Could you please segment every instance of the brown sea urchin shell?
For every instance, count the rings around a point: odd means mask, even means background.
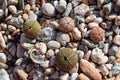
[[[73,31],[73,29],[75,26],[74,20],[72,18],[68,17],[65,17],[60,20],[60,24],[59,29],[64,32],[69,32]]]
[[[72,49],[68,48],[63,48],[65,49],[61,49],[57,54],[55,60],[55,62],[57,66],[60,70],[67,71],[68,72],[69,71],[77,64],[78,60],[78,56],[77,55]]]
[[[94,27],[90,33],[90,36],[91,40],[94,40],[92,41],[97,42],[102,41],[105,36],[105,32],[102,28],[98,27]]]

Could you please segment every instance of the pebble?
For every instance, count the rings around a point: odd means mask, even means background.
[[[72,32],[73,39],[76,40],[80,40],[81,38],[81,33],[79,29],[78,28],[74,28]]]
[[[71,77],[70,75],[70,80],[76,80],[78,76],[78,73],[72,73]]]
[[[49,24],[50,27],[54,29],[58,29],[59,25],[60,24],[56,21],[50,21]]]
[[[4,63],[1,63],[0,61],[0,69],[7,69],[8,67],[8,65]]]
[[[110,44],[106,43],[105,42],[103,50],[104,54],[107,54],[109,50]]]
[[[120,16],[117,16],[115,19],[115,24],[116,26],[120,26]]]
[[[70,13],[72,9],[72,4],[70,3],[68,3],[65,11],[62,16],[69,16]]]
[[[49,3],[46,3],[42,5],[42,12],[46,15],[50,17],[53,17],[55,14],[55,9],[53,5]]]
[[[10,5],[17,5],[18,4],[18,0],[9,0],[8,3]]]
[[[118,74],[115,79],[115,80],[119,80],[120,78],[120,74]]]
[[[103,18],[101,17],[97,17],[93,22],[100,24],[102,21],[103,23]]]
[[[82,59],[80,61],[80,68],[83,72],[84,73],[88,76],[93,80],[101,80],[102,78],[101,74],[100,74],[96,68],[86,60]],[[91,73],[92,73],[92,74],[91,75]]]
[[[72,2],[71,2],[73,6],[74,7],[75,7],[82,1],[80,0],[72,0]]]
[[[42,62],[41,61],[40,66],[41,66],[45,69],[49,67],[49,62],[51,61],[47,60],[46,60]]]
[[[57,49],[61,47],[59,46],[61,46],[59,42],[55,41],[50,41],[47,43],[47,47],[51,49]]]
[[[108,75],[109,71],[105,65],[101,65],[99,68],[100,72],[102,75],[103,77],[104,75],[104,77]]]
[[[85,55],[84,54],[84,59],[89,60],[91,55],[91,50],[87,51]]]
[[[22,17],[24,20],[28,19],[28,14],[24,13],[22,16]]]
[[[66,33],[61,32],[57,33],[56,39],[62,46],[66,46],[67,43],[70,42],[70,38],[68,34]]]
[[[84,16],[88,13],[89,13],[90,9],[89,8],[86,4],[81,4],[77,6],[73,9],[74,11],[74,15],[78,15],[83,17]]]
[[[23,19],[19,17],[12,17],[10,21],[8,23],[16,27],[17,28],[22,28],[23,27],[23,23],[24,23]]]
[[[16,27],[11,25],[8,25],[8,29],[10,32],[14,32],[16,29]]]
[[[0,52],[2,52],[6,47],[5,41],[2,34],[0,32]]]
[[[38,18],[36,14],[32,13],[34,14],[30,14],[28,17],[28,19],[37,20],[37,18]]]
[[[109,77],[116,76],[114,75],[120,74],[120,64],[119,63],[115,63],[109,72]]]
[[[45,43],[41,42],[37,42],[35,43],[35,47],[41,54],[45,54],[47,50],[47,47]]]
[[[117,0],[116,5],[120,6],[120,0]]]
[[[8,7],[9,11],[13,14],[16,14],[17,13],[17,9],[16,6],[12,5],[9,5]]]
[[[93,22],[92,22],[88,24],[88,27],[91,29],[95,27],[99,27],[99,25],[97,23]]]
[[[113,44],[109,50],[109,53],[107,53],[111,56],[115,56],[119,49],[118,46],[114,45]]]
[[[54,73],[55,69],[51,67],[46,69],[45,68],[45,73],[46,75],[50,75]]]
[[[77,50],[76,52],[78,55],[79,59],[83,59],[84,55],[84,52],[80,50]]]
[[[49,49],[46,53],[46,57],[48,58],[52,58],[50,57],[54,56],[54,52],[53,49]]]
[[[114,43],[118,45],[120,45],[120,35],[115,35],[115,36],[113,40]]]
[[[1,80],[10,80],[9,75],[5,69],[0,69],[0,76]]]
[[[5,53],[0,53],[0,62],[5,63],[7,62],[7,55],[6,57]]]
[[[77,73],[79,68],[79,64],[77,63],[75,67],[72,68],[69,72],[70,74]]]
[[[97,48],[94,48],[92,51],[91,56],[91,60],[96,63],[101,64],[103,64],[107,62],[108,61],[108,57],[104,55],[104,54],[101,49]]]
[[[85,20],[86,23],[93,22],[96,18],[96,16],[94,15],[89,15],[91,16],[87,16]]]
[[[66,10],[66,4],[67,4],[65,0],[60,0],[56,6],[55,7],[57,11],[57,12],[62,13]]]
[[[120,58],[120,48],[119,46],[118,51],[115,55],[117,58]]]
[[[50,75],[50,79],[52,80],[59,79],[59,74],[56,70],[53,74],[54,75]]]
[[[3,19],[4,12],[1,8],[0,11],[0,20]]]
[[[114,63],[116,59],[115,56],[109,56],[107,63]]]
[[[79,74],[77,79],[80,80],[90,80],[90,78],[83,73],[81,73]]]
[[[30,11],[31,7],[30,4],[26,4],[24,10],[26,13]]]
[[[59,79],[62,80],[68,80],[69,76],[69,74],[67,73],[64,74],[59,76]]]
[[[14,56],[16,55],[17,48],[15,44],[14,44],[9,48],[8,52],[9,51],[13,57]]]
[[[106,15],[107,15],[112,11],[113,7],[113,3],[111,2],[108,3],[103,6],[103,9]]]
[[[14,16],[10,15],[6,17],[4,21],[6,21],[6,22],[12,19],[12,17]]]

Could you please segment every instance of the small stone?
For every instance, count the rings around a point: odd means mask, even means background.
[[[3,19],[4,13],[4,12],[1,8],[0,10],[0,20]]]
[[[10,52],[12,56],[15,56],[16,52],[17,52],[17,48],[15,44],[14,44],[9,48],[9,52]]]
[[[6,22],[12,19],[12,17],[14,16],[10,15],[6,17],[4,21],[6,21]]]
[[[107,80],[115,80],[115,77],[110,77],[112,78],[108,78]]]
[[[36,44],[35,42],[35,47],[41,54],[45,54],[47,50],[47,47],[45,43],[41,42],[37,42]]]
[[[28,17],[28,19],[37,20],[37,15],[33,13],[34,14],[30,14]]]
[[[45,68],[45,73],[46,75],[50,75],[54,73],[55,69],[51,67],[46,69]]]
[[[23,23],[24,23],[23,19],[18,17],[12,17],[10,21],[8,23],[16,27],[17,28],[22,28],[23,27]]]
[[[88,24],[88,26],[91,30],[92,29],[96,27],[98,27],[100,26],[96,23],[94,22],[92,22]]]
[[[103,10],[107,16],[112,10],[113,8],[113,3],[111,2],[107,3],[107,4],[103,6]]]
[[[87,51],[85,55],[84,54],[84,59],[89,60],[91,55],[91,50]]]
[[[116,59],[115,56],[109,56],[107,63],[114,63]]]
[[[66,33],[61,32],[57,33],[56,41],[57,40],[62,46],[66,46],[67,43],[70,42],[70,38],[68,34]]]
[[[82,1],[80,0],[72,0],[72,4],[74,8],[75,7]]]
[[[46,15],[50,17],[53,17],[55,14],[55,9],[53,5],[49,3],[46,3],[42,5],[42,12]]]
[[[48,48],[52,49],[56,49],[60,48],[60,43],[56,41],[49,41],[47,44]]]
[[[10,80],[9,75],[5,69],[0,69],[0,79],[3,80]]]
[[[9,5],[8,8],[12,14],[16,14],[17,12],[17,8],[13,5]]]
[[[65,11],[67,2],[64,0],[60,0],[58,4],[57,4],[55,8],[56,8],[57,12],[62,13]]]
[[[100,26],[104,29],[107,29],[108,28],[107,23],[103,22],[101,24],[100,22]]]
[[[78,73],[72,73],[71,78],[70,76],[70,80],[76,80],[77,79]]]
[[[113,46],[109,49],[109,53],[107,53],[111,56],[115,56],[118,51],[118,47],[115,45],[111,45]]]
[[[10,5],[17,5],[18,4],[18,0],[9,0],[8,3]]]
[[[86,17],[85,21],[86,23],[93,22],[96,18],[96,16],[95,15],[91,15],[87,17]]]
[[[93,62],[100,64],[106,63],[108,61],[108,57],[106,56],[104,56],[104,54],[101,49],[97,48],[94,48],[92,51],[91,58]]]
[[[104,77],[108,75],[109,72],[106,66],[105,65],[101,65],[99,68],[100,72]]]
[[[105,42],[103,50],[104,54],[107,54],[109,50],[110,44],[106,43]]]
[[[69,78],[69,74],[67,73],[64,74],[59,76],[60,80],[67,80]]]
[[[58,80],[59,78],[59,74],[56,70],[54,73],[55,74],[50,75],[50,79],[53,80],[57,79]]]
[[[79,64],[77,63],[75,67],[72,68],[69,72],[70,74],[77,73],[79,68]]]
[[[84,52],[80,50],[77,50],[76,52],[78,55],[79,59],[83,59],[84,55]]]
[[[117,16],[117,14],[109,14],[111,15],[106,15],[105,18],[107,18],[109,20],[114,20]]]
[[[24,13],[22,16],[22,17],[24,20],[28,19],[28,14]]]
[[[24,0],[18,0],[19,9],[22,10],[24,9]]]
[[[5,53],[0,53],[0,62],[5,63],[7,62],[7,55],[6,57]]]
[[[1,63],[0,61],[0,69],[7,69],[8,67],[8,65],[4,63]]]
[[[8,25],[8,29],[10,32],[14,32],[16,29],[16,27],[11,25]]]
[[[111,70],[109,72],[109,77],[116,76],[114,75],[120,74],[120,64],[119,63],[115,63]]]
[[[120,45],[120,35],[115,35],[115,36],[113,40],[114,43],[118,45]]]
[[[119,46],[118,51],[115,56],[118,58],[120,58],[120,48]]]
[[[82,73],[81,72],[78,76],[77,80],[90,80],[90,78],[84,74]]]
[[[48,58],[52,58],[50,57],[54,56],[54,51],[51,49],[49,49],[46,53],[46,57]]]
[[[7,28],[7,24],[3,23],[0,24],[3,31],[5,31]]]
[[[101,24],[99,23],[103,22],[103,18],[102,17],[98,17],[92,22],[98,23],[96,24]]]
[[[47,60],[46,60],[42,62],[41,61],[40,66],[41,66],[45,69],[49,67],[49,62],[51,61]]]
[[[82,4],[78,5],[78,6],[74,8],[74,15],[78,15],[83,17],[84,16],[89,13],[90,9],[89,8],[86,4]]]
[[[54,29],[58,29],[59,25],[60,24],[56,21],[50,21],[49,24],[50,27]]]
[[[95,69],[95,67],[86,60],[82,59],[80,61],[80,67],[83,72],[93,80],[102,80],[102,76],[101,75],[98,71],[99,70]],[[91,75],[91,73],[92,73],[92,74]]]
[[[115,24],[116,26],[120,26],[120,16],[117,16],[115,19]]]
[[[120,74],[118,74],[115,79],[115,80],[119,80],[120,78]]]
[[[29,12],[31,8],[32,7],[28,4],[26,4],[24,10],[25,12]]]
[[[5,41],[2,34],[0,32],[0,52],[4,52],[3,51],[6,47]]]
[[[81,33],[78,28],[74,28],[72,32],[73,39],[76,40],[80,40],[81,38]]]
[[[65,11],[63,14],[63,16],[69,16],[70,13],[72,9],[72,4],[70,3],[68,3]]]
[[[120,6],[120,0],[117,0],[116,5]]]

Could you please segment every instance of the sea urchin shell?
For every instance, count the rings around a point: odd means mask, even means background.
[[[65,49],[61,49],[57,54],[55,59],[55,63],[60,70],[67,71],[68,72],[69,71],[77,64],[78,60],[78,56],[77,55],[72,49],[68,48],[63,48]]]

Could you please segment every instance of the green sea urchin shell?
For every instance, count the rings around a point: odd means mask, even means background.
[[[36,38],[40,33],[41,29],[41,27],[39,23],[35,20],[28,20],[24,23],[23,30],[23,31],[26,37],[32,39]]]
[[[77,64],[78,60],[78,56],[77,55],[72,49],[68,48],[63,48],[65,49],[61,49],[57,54],[55,59],[55,63],[60,70],[67,71],[68,72],[69,71]]]

